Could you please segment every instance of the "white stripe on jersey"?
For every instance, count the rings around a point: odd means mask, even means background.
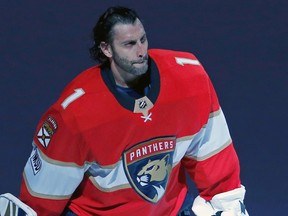
[[[181,138],[180,138],[176,140],[176,146],[173,157],[173,167],[177,165],[185,155],[186,152],[188,148],[191,143],[191,139],[192,140],[194,136],[189,136]]]
[[[191,157],[198,161],[202,161],[216,154],[225,148],[232,143],[232,142],[226,121],[223,113],[221,109],[220,110],[211,114],[207,124],[194,136],[189,147],[187,151],[186,156]]]
[[[112,167],[110,166],[106,168],[104,167],[100,167],[98,164],[94,163],[91,166],[88,171],[91,175],[89,178],[98,189],[102,191],[109,192],[110,192],[125,188],[129,188],[131,187],[125,173],[122,160],[120,160],[116,165]]]
[[[24,178],[28,189],[31,194],[38,197],[57,199],[57,198],[61,199],[70,197],[81,181],[82,181],[84,173],[87,168],[86,166],[82,167],[74,165],[74,166],[70,163],[61,163],[57,164],[45,156],[38,148],[34,146],[34,148],[29,159],[28,160],[24,169]],[[37,172],[35,172],[35,167],[37,164]]]

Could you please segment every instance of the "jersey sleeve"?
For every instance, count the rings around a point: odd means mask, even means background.
[[[238,158],[234,148],[233,144],[223,112],[219,104],[216,93],[210,79],[208,77],[208,85],[210,100],[210,113],[207,122],[193,138],[184,158],[183,162],[192,180],[194,181],[197,188],[199,190],[200,196],[207,200],[211,200],[214,195],[235,189],[240,187],[240,170]]]
[[[44,115],[41,119],[34,135],[31,154],[25,166],[21,186],[20,195],[20,199],[35,210],[38,214],[43,216],[48,215],[60,215],[65,208],[71,196],[83,178],[87,166],[85,163],[83,155],[85,151],[84,147],[79,144],[83,142],[77,131],[77,123],[66,117],[57,110],[52,107]]]

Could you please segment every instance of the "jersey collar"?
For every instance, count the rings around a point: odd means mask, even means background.
[[[137,108],[136,104],[138,104],[141,99],[146,100],[148,101],[149,107],[150,109],[154,105],[159,95],[160,89],[160,78],[159,71],[154,61],[150,58],[149,59],[149,66],[151,83],[150,82],[151,87],[147,95],[141,98],[136,98],[136,99],[130,96],[122,94],[116,89],[116,85],[112,72],[109,68],[105,67],[101,68],[101,75],[103,80],[110,91],[118,102],[120,104],[125,108],[133,112],[139,112],[138,108]]]

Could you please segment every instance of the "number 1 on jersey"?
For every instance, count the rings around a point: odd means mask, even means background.
[[[74,101],[79,98],[86,93],[85,92],[82,88],[77,88],[79,89],[75,89],[73,94],[72,94],[65,99],[62,103],[61,105],[63,109],[65,109]]]
[[[188,59],[190,58],[185,58],[175,57],[176,63],[182,66],[186,65],[184,64],[196,65],[200,65],[200,62],[198,60]]]

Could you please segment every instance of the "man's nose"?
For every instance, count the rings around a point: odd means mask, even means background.
[[[137,44],[137,56],[139,57],[143,57],[144,56],[146,52],[146,48],[145,44],[144,44],[140,42],[138,43]]]

